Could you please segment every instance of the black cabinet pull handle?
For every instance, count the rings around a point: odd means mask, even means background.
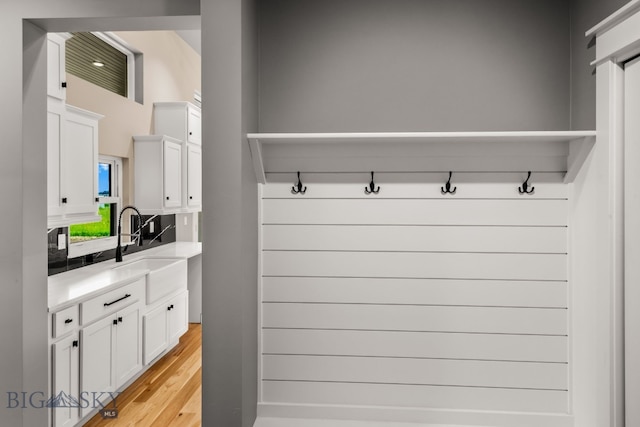
[[[68,199],[65,197],[63,198],[62,199],[62,203],[65,204],[66,204]]]
[[[131,297],[131,294],[124,294],[126,295],[118,299],[108,303],[104,303],[105,308],[106,307],[112,305],[129,297]]]
[[[73,321],[74,320],[70,318],[68,319],[67,319],[63,322],[66,324],[72,323]]]
[[[117,319],[119,323],[122,323],[123,319],[122,317],[118,317],[118,319]]]
[[[117,325],[117,323],[118,323],[116,319],[115,319],[112,321],[113,325]]]
[[[193,135],[193,132],[189,132],[189,135]]]
[[[191,199],[193,199],[193,196],[188,197]]]
[[[169,200],[171,198],[168,196],[166,196],[166,200]]]
[[[62,88],[66,88],[67,86],[67,82],[61,82],[61,86]]]
[[[74,340],[72,343],[72,347],[78,347],[79,343],[78,340]]]
[[[99,198],[97,196],[95,199],[95,202],[99,202]]]

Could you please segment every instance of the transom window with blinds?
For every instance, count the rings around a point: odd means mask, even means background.
[[[113,46],[92,33],[77,32],[72,33],[72,37],[66,41],[66,72],[74,75],[122,96],[127,97],[128,93],[128,56]]]

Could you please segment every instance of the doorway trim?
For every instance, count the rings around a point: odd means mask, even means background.
[[[596,113],[597,143],[608,147],[610,158],[609,186],[610,190],[609,211],[613,221],[612,226],[610,289],[611,304],[610,331],[610,426],[619,427],[636,425],[640,420],[640,410],[635,403],[640,397],[640,384],[632,383],[632,371],[625,364],[625,360],[637,360],[640,355],[640,329],[632,326],[640,324],[640,310],[630,310],[633,291],[632,284],[640,280],[640,263],[624,262],[625,258],[640,252],[640,244],[624,238],[640,228],[640,203],[633,185],[625,186],[625,182],[633,183],[640,179],[640,168],[634,166],[624,154],[638,151],[625,138],[625,80],[624,63],[640,53],[640,0],[633,0],[585,33],[587,38],[596,39],[596,59],[590,64],[596,67]]]

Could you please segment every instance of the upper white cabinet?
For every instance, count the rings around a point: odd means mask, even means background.
[[[166,214],[179,212],[183,205],[183,188],[182,184],[183,176],[183,150],[181,141],[167,136],[160,135],[134,136],[135,205],[142,212],[146,214]]]
[[[61,221],[63,215],[62,190],[62,171],[64,167],[64,159],[62,155],[63,130],[65,123],[65,107],[64,102],[50,97],[48,100],[47,125],[47,194],[49,226],[52,226],[56,220]]]
[[[186,212],[196,212],[201,210],[202,188],[201,117],[200,108],[188,102],[163,102],[154,104],[154,136],[134,136],[135,158],[135,205],[145,213],[152,214]],[[173,165],[180,157],[180,168]],[[163,143],[162,154],[159,147]]]
[[[66,199],[65,215],[69,218],[80,215],[97,215],[97,203],[98,191],[97,174],[98,152],[98,120],[103,117],[91,112],[67,105],[66,110],[66,135],[63,146],[64,147],[65,165],[63,172],[64,177],[63,200]]]
[[[48,102],[48,138],[47,142],[48,176],[48,227],[63,226],[73,223],[90,222],[98,221],[97,206],[98,189],[97,176],[98,148],[98,122],[103,116],[68,105],[50,96]]]
[[[65,60],[65,44],[66,38],[60,34],[50,33],[47,36],[47,94],[52,97],[62,100],[66,99],[66,83]]]
[[[186,189],[186,206],[191,209],[195,209],[199,210],[201,208],[202,200],[202,155],[201,146],[191,144],[187,144],[186,149],[187,156]]]
[[[182,141],[199,145],[201,144],[201,112],[200,108],[188,102],[158,102],[154,104],[154,133],[160,135],[167,135]]]

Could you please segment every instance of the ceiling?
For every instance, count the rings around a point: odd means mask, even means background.
[[[176,33],[187,43],[201,56],[201,30],[176,30]]]

